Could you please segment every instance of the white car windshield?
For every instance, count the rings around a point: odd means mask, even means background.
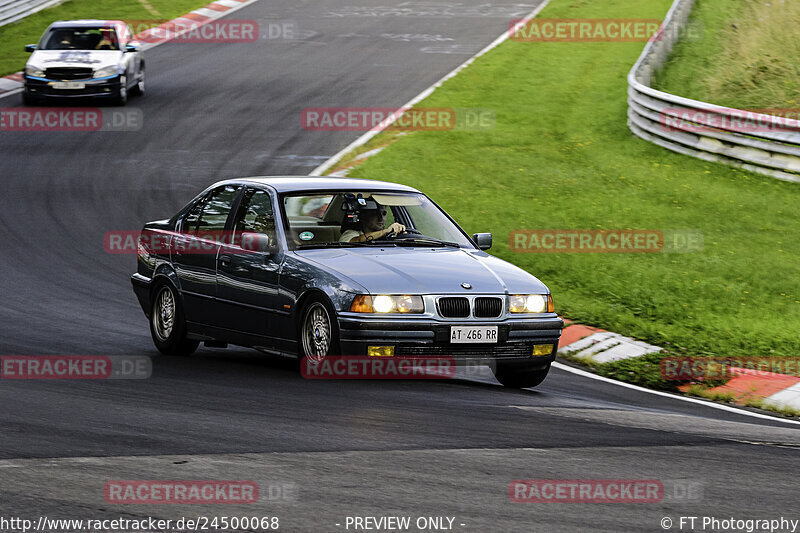
[[[74,28],[65,28],[52,28],[42,40],[42,43],[39,49],[46,50],[119,50],[119,42],[116,32],[113,28],[88,28],[84,27]]]
[[[399,246],[449,246],[475,249],[470,240],[425,194],[388,192],[362,190],[347,192],[319,192],[284,195],[283,200],[288,226],[288,240],[291,248],[304,248],[334,246],[360,246],[380,244],[393,244]],[[388,232],[392,228],[406,227],[404,232]]]

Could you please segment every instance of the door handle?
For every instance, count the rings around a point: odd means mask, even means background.
[[[231,263],[231,257],[228,255],[223,255],[219,257],[219,261],[222,266],[229,266]]]

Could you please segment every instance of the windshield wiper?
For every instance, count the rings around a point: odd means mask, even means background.
[[[431,245],[453,247],[459,248],[461,247],[458,243],[440,240],[432,238],[422,237],[424,238],[416,238],[404,239],[396,240],[393,244],[402,245],[408,244],[417,246],[420,245],[426,246]]]

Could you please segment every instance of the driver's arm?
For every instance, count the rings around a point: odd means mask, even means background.
[[[349,242],[362,242],[380,239],[391,233],[398,234],[406,230],[406,226],[395,222],[385,229],[374,232],[363,234],[353,238]]]

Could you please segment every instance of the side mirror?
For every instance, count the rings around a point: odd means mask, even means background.
[[[131,42],[126,45],[125,44],[124,51],[127,52],[138,52],[140,48],[139,42],[132,41]]]
[[[25,45],[25,51],[29,53],[36,51],[37,47],[37,45],[33,44],[27,44],[29,45]]]
[[[492,246],[493,239],[491,233],[476,233],[472,236],[473,240],[480,250],[489,250]]]
[[[241,247],[246,250],[251,251],[263,252],[271,254],[276,252],[278,250],[277,243],[267,235],[262,233],[243,232],[241,236]]]

